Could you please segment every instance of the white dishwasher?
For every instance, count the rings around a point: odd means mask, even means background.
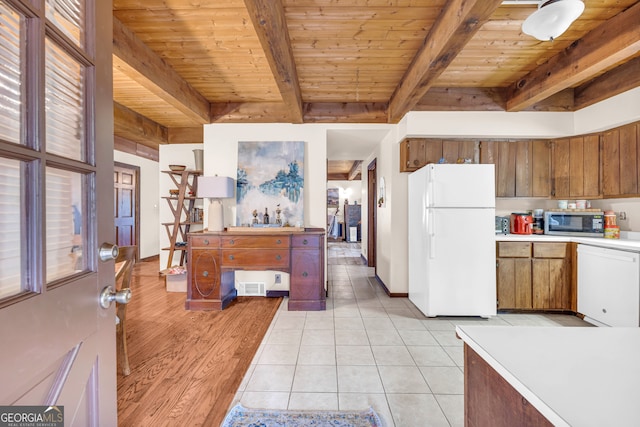
[[[577,284],[577,304],[578,312],[585,315],[585,320],[600,326],[617,326],[636,327],[640,326],[640,253],[592,246],[584,244],[579,244],[577,249],[578,253]]]

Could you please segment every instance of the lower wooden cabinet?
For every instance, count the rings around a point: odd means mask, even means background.
[[[549,310],[571,310],[571,294],[572,284],[570,243],[561,242],[497,242],[497,281],[498,309]]]

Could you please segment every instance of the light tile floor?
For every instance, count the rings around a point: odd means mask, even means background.
[[[501,314],[492,319],[468,318],[425,318],[407,298],[389,298],[375,279],[373,269],[362,265],[359,243],[329,243],[328,266],[329,295],[326,312],[288,312],[286,299],[274,318],[236,395],[234,404],[240,401],[245,407],[280,409],[360,410],[373,406],[387,427],[464,426],[463,393],[463,344],[455,335],[455,324],[508,325],[589,326],[580,319],[571,315]]]

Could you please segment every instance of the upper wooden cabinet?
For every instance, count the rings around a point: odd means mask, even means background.
[[[417,138],[407,138],[400,143],[400,172],[412,172],[429,163],[437,163],[442,157],[448,163],[454,163],[461,158],[472,158],[474,163],[495,164],[496,197],[552,197],[558,199],[586,199],[640,196],[640,121],[598,134],[578,136],[553,140],[533,140],[511,141],[497,140],[479,141],[474,139],[456,140]]]
[[[551,152],[553,169],[552,196],[559,199],[580,198],[601,198],[600,181],[600,144],[598,134],[577,137],[554,140],[551,145]]]
[[[496,192],[496,197],[548,197],[550,193],[550,165],[549,142],[540,140],[532,140],[528,141],[481,141],[480,146],[480,163],[495,164]]]
[[[640,156],[638,155],[640,140],[640,124],[635,123],[605,132],[601,135],[602,153],[602,194],[606,197],[631,196],[637,196],[640,192],[639,176],[640,172]]]
[[[400,172],[412,172],[430,163],[438,163],[440,159],[444,159],[446,163],[455,163],[460,159],[471,159],[473,163],[477,163],[477,148],[478,144],[476,140],[450,140],[418,138],[406,138],[400,144]]]

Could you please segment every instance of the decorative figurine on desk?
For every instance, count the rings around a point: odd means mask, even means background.
[[[276,213],[277,214],[276,219],[276,224],[281,225],[282,225],[282,220],[280,216],[281,213],[280,204],[277,204]]]
[[[257,210],[254,209],[252,213],[253,217],[252,224],[257,224],[259,223],[258,218],[257,219],[258,214]]]
[[[269,224],[269,217],[268,212],[266,206],[265,208],[265,212],[263,218],[263,224]]]

